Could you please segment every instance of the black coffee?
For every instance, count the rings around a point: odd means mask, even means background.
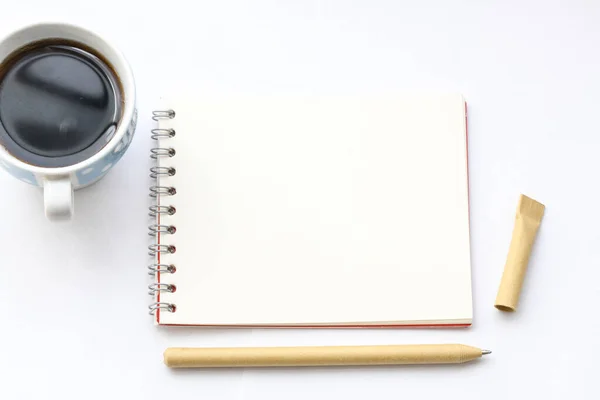
[[[121,115],[121,85],[112,69],[94,51],[76,43],[55,41],[38,42],[19,50],[5,60],[0,68],[0,144],[15,157],[29,164],[44,167],[61,167],[75,164],[90,157],[101,149],[113,135]]]

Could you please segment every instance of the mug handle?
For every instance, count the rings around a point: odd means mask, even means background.
[[[73,187],[69,177],[65,177],[57,179],[48,179],[44,180],[43,189],[44,187],[44,201],[45,215],[49,220],[58,221],[70,220],[74,213],[74,200]]]

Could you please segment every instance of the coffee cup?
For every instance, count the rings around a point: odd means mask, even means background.
[[[18,179],[43,189],[45,215],[51,220],[67,220],[72,218],[74,211],[74,191],[97,182],[119,161],[133,139],[137,118],[135,84],[132,70],[122,53],[113,45],[95,33],[81,27],[60,23],[43,23],[25,27],[0,40],[0,167]]]

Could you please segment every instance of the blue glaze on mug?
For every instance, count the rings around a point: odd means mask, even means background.
[[[95,182],[104,176],[121,158],[129,146],[133,138],[137,122],[137,110],[135,110],[129,127],[120,141],[113,149],[113,150],[97,161],[93,164],[86,168],[75,172],[77,186],[81,187],[89,185]]]
[[[38,186],[42,186],[38,182],[35,175],[32,172],[24,170],[15,166],[8,164],[5,160],[0,159],[0,167],[6,171],[14,177],[24,182]]]
[[[93,184],[105,175],[121,158],[128,148],[133,138],[137,123],[137,118],[138,114],[136,109],[134,111],[132,119],[125,133],[121,139],[111,151],[91,165],[85,168],[76,170],[73,174],[71,179],[75,187],[79,188]],[[0,159],[0,167],[16,178],[24,182],[41,187],[43,186],[43,176],[38,177],[33,173],[18,167]]]

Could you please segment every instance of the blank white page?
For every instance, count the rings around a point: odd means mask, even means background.
[[[465,102],[459,95],[422,96],[352,97],[276,97],[182,98],[169,105],[176,113],[174,120],[161,122],[161,128],[175,128],[176,137],[159,141],[161,147],[174,147],[176,156],[159,160],[161,166],[175,166],[177,174],[160,180],[160,185],[176,187],[177,194],[160,198],[161,204],[176,206],[176,215],[161,218],[161,223],[176,226],[176,234],[159,236],[162,244],[174,244],[177,252],[162,257],[162,262],[176,265],[175,274],[161,274],[160,281],[176,285],[175,293],[161,293],[160,301],[176,304],[176,313],[161,312],[156,321],[161,324],[204,325],[470,325],[472,316]]]

